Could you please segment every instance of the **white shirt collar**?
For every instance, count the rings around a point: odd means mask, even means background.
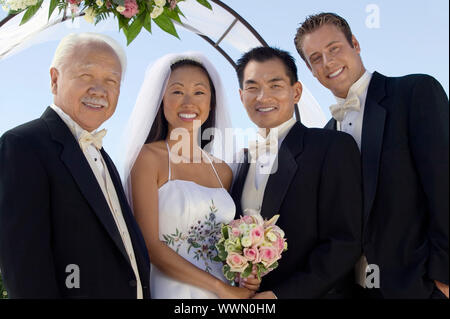
[[[372,75],[373,74],[366,70],[362,76],[351,86],[348,92],[346,99],[340,98],[336,96],[335,97],[336,100],[339,104],[344,102],[347,98],[353,95],[356,95],[361,102],[362,99],[366,94]]]
[[[264,137],[265,129],[263,128],[259,128],[258,131],[257,138],[260,139],[266,140],[270,135],[270,133],[276,130],[278,131],[278,140],[281,145],[281,141],[285,138],[289,131],[296,122],[296,121],[295,117],[291,117],[290,119],[284,122],[278,126],[271,129],[269,133],[266,137]]]
[[[67,114],[59,107],[53,103],[50,106],[60,117],[63,121],[68,127],[76,139],[78,140],[81,135],[85,130],[77,123]],[[97,130],[92,131],[88,133],[92,133],[96,131]]]

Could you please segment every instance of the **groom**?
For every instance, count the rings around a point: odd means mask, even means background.
[[[295,42],[298,51],[308,67],[321,84],[330,90],[336,98],[337,104],[330,107],[333,117],[325,128],[349,133],[354,137],[361,151],[364,198],[364,214],[363,253],[357,267],[359,274],[356,287],[360,298],[448,298],[449,270],[449,157],[449,108],[448,99],[440,84],[432,77],[418,74],[401,77],[387,77],[377,72],[371,73],[365,69],[360,56],[361,49],[346,20],[334,13],[322,13],[309,17],[297,31]],[[365,272],[368,264],[378,265],[380,287],[365,286]]]
[[[277,225],[285,232],[289,249],[284,253],[277,269],[262,277],[261,292],[255,298],[347,298],[352,281],[354,264],[361,253],[361,221],[362,199],[359,153],[356,144],[348,134],[320,129],[308,129],[293,118],[295,104],[301,99],[302,85],[298,82],[295,61],[288,53],[274,48],[261,47],[244,54],[237,64],[241,100],[250,118],[260,129],[261,136],[256,151],[252,146],[243,163],[238,167],[232,193],[237,209],[237,216],[245,214],[247,210],[260,211],[263,218],[270,219],[275,213],[280,215]],[[270,152],[259,152],[258,147],[265,147],[266,143],[271,144]],[[274,137],[276,148],[272,147]]]
[[[149,261],[144,241],[126,200],[119,176],[113,163],[101,145],[105,130],[96,131],[102,123],[112,116],[116,108],[126,59],[123,49],[113,40],[106,36],[89,33],[70,34],[62,39],[56,51],[50,70],[52,92],[54,96],[54,103],[48,107],[40,118],[17,127],[5,133],[0,140],[0,267],[6,288],[11,298],[149,298]]]

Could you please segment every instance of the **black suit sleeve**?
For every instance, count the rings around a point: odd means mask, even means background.
[[[412,92],[409,123],[410,147],[422,186],[427,198],[428,210],[430,214],[428,228],[428,239],[430,243],[430,253],[428,263],[428,277],[448,285],[449,279],[449,176],[449,101],[441,85],[433,77],[423,76],[416,84]]]
[[[334,134],[334,140],[330,145],[323,163],[318,200],[318,238],[316,246],[311,250],[305,270],[297,273],[273,290],[279,298],[314,298],[323,297],[340,280],[346,277],[353,269],[356,262],[361,255],[362,211],[361,162],[357,145],[351,136],[343,133]]]
[[[40,158],[34,153],[32,147],[21,138],[13,133],[6,133],[0,140],[0,266],[5,285],[10,298],[56,298],[60,297],[56,281],[54,265],[51,247],[51,227],[49,182],[43,165]]]

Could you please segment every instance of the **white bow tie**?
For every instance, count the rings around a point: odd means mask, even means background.
[[[93,144],[99,151],[102,147],[102,140],[104,136],[105,136],[107,132],[105,128],[100,131],[92,134],[86,131],[83,131],[78,140],[79,144],[83,151],[90,145]]]
[[[274,155],[277,153],[278,149],[278,139],[269,137],[266,139],[261,139],[250,141],[249,140],[249,145],[248,147],[250,155],[252,160],[256,160],[257,161],[265,159],[266,156]]]
[[[251,163],[255,163],[255,187],[257,190],[261,186],[263,179],[277,169],[277,165],[275,164],[275,160],[277,156],[278,150],[278,141],[277,137],[269,137],[265,139],[261,138],[253,141],[249,141],[249,151],[251,158]]]
[[[330,106],[330,111],[334,119],[341,123],[345,116],[345,114],[349,111],[360,111],[361,107],[360,106],[360,102],[357,96],[353,95],[346,99],[345,99],[343,103],[341,103],[335,104]]]

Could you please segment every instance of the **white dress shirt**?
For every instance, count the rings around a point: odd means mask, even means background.
[[[368,88],[372,75],[373,74],[367,71],[350,87],[347,97],[349,97],[353,95],[357,96],[360,102],[361,111],[350,111],[345,114],[342,122],[337,122],[337,130],[345,132],[353,136],[360,150],[361,150],[361,145],[362,129],[364,112],[366,99]],[[341,98],[334,96],[338,103],[342,103],[346,100]]]
[[[258,138],[263,141],[271,137],[274,132],[278,132],[278,147],[274,155],[273,152],[269,157],[257,158],[258,159],[252,158],[251,152],[249,152],[249,158],[250,164],[248,173],[246,177],[241,200],[241,205],[242,211],[249,209],[260,211],[261,209],[264,193],[270,174],[275,172],[278,163],[276,161],[278,151],[283,141],[296,121],[294,117],[275,128],[271,128],[269,135],[265,138],[263,131],[266,129],[260,129],[258,133]]]
[[[134,272],[135,274],[137,286],[137,299],[143,299],[143,292],[133,247],[126,223],[123,217],[119,199],[105,162],[99,150],[93,145],[91,144],[86,147],[83,153],[89,164],[93,172],[100,187],[107,202],[127,253]],[[78,125],[75,121],[60,108],[53,103],[50,107],[57,113],[70,130],[77,141],[85,130]]]

